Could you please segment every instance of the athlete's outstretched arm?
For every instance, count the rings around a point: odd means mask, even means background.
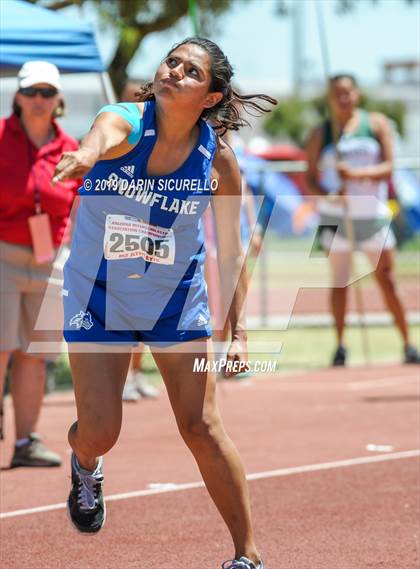
[[[218,181],[218,187],[212,198],[212,206],[214,214],[217,234],[217,247],[219,271],[222,290],[221,291],[224,313],[228,315],[231,328],[232,344],[228,352],[228,359],[240,361],[247,361],[247,351],[246,344],[247,338],[245,316],[245,305],[247,290],[247,281],[244,252],[242,248],[240,232],[241,184],[240,170],[233,152],[224,141],[219,140],[213,166],[213,178]]]
[[[119,114],[112,112],[103,112],[97,116],[90,130],[82,140],[79,149],[76,151],[63,153],[62,157],[55,170],[53,178],[53,182],[60,180],[79,178],[84,176],[94,165],[98,160],[116,158],[125,154],[134,146],[127,141],[133,127]]]

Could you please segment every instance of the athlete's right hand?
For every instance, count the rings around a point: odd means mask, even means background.
[[[63,181],[67,179],[75,179],[82,178],[94,165],[97,159],[95,152],[86,148],[82,148],[75,151],[64,152],[60,160],[55,169],[52,180],[53,185],[60,181]]]

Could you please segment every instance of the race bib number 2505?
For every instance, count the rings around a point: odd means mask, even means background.
[[[104,241],[104,255],[106,260],[115,260],[133,258],[144,258],[145,261],[168,265],[174,264],[175,254],[175,241],[173,229],[164,228],[146,223],[130,216],[123,215],[109,214],[106,218]]]

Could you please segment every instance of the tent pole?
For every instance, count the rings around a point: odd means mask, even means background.
[[[115,103],[116,101],[116,97],[110,80],[109,76],[107,72],[102,72],[99,74],[102,88],[102,91],[105,99],[108,104],[111,103]]]

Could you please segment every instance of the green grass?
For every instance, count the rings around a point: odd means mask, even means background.
[[[291,371],[301,371],[318,369],[328,367],[335,347],[335,336],[332,327],[323,328],[296,328],[284,331],[265,330],[259,331],[253,331],[249,333],[250,360],[275,360],[277,364],[276,368],[279,373],[285,373]],[[402,350],[400,338],[395,328],[390,326],[368,327],[367,331],[371,363],[399,362],[402,358]],[[349,350],[349,365],[357,365],[365,363],[362,345],[362,335],[359,327],[347,327],[347,346]],[[56,364],[54,373],[57,390],[65,390],[71,388],[71,376],[67,356],[62,354]],[[143,370],[149,382],[158,385],[162,381],[152,357],[150,353],[146,351],[143,363]],[[252,353],[253,347],[259,349],[267,342],[282,345],[281,354]],[[420,326],[411,326],[412,341],[415,345],[420,346]]]
[[[275,288],[295,286],[304,287],[328,287],[331,279],[331,269],[328,259],[322,253],[315,257],[310,256],[311,243],[306,239],[280,239],[269,235],[264,246],[265,262],[260,257],[257,261],[251,260],[248,265],[248,270],[251,277],[252,288],[259,289],[263,283],[266,288]],[[420,248],[407,248],[409,249],[397,252],[395,260],[395,271],[399,284],[417,282],[420,276]],[[359,252],[354,255],[354,270],[362,286],[371,286],[373,279],[373,269],[367,257]]]
[[[265,242],[269,249],[275,251],[285,251],[283,250],[291,251],[296,250],[298,251],[303,249],[307,250],[311,250],[313,243],[313,237],[309,237],[305,236],[301,237],[280,237],[273,233],[268,233],[265,238]],[[397,250],[397,254],[402,254],[406,252],[420,252],[420,233],[414,235],[411,239],[405,242],[400,249]]]
[[[402,246],[401,251],[413,251],[419,253],[420,251],[420,233],[416,233],[413,238],[408,241],[405,242]]]
[[[71,373],[67,354],[61,354],[53,365],[51,364],[48,365],[48,374],[53,375],[55,384],[55,391],[64,391],[72,388]],[[146,352],[143,361],[142,370],[150,383],[157,385],[161,383],[161,377],[154,362],[150,352]]]
[[[250,349],[252,350],[252,343],[275,342],[283,343],[281,353],[272,356],[268,355],[251,354],[250,359],[272,359],[278,362],[277,370],[281,371],[296,370],[307,370],[328,367],[332,354],[336,346],[334,330],[330,327],[324,328],[296,328],[284,331],[254,331],[249,334]],[[366,329],[371,363],[399,362],[402,358],[402,347],[399,335],[394,326],[371,326]],[[349,365],[357,365],[365,363],[362,341],[363,337],[360,328],[356,326],[346,328],[346,342],[349,352]],[[420,326],[411,326],[412,341],[417,347],[420,343]]]

